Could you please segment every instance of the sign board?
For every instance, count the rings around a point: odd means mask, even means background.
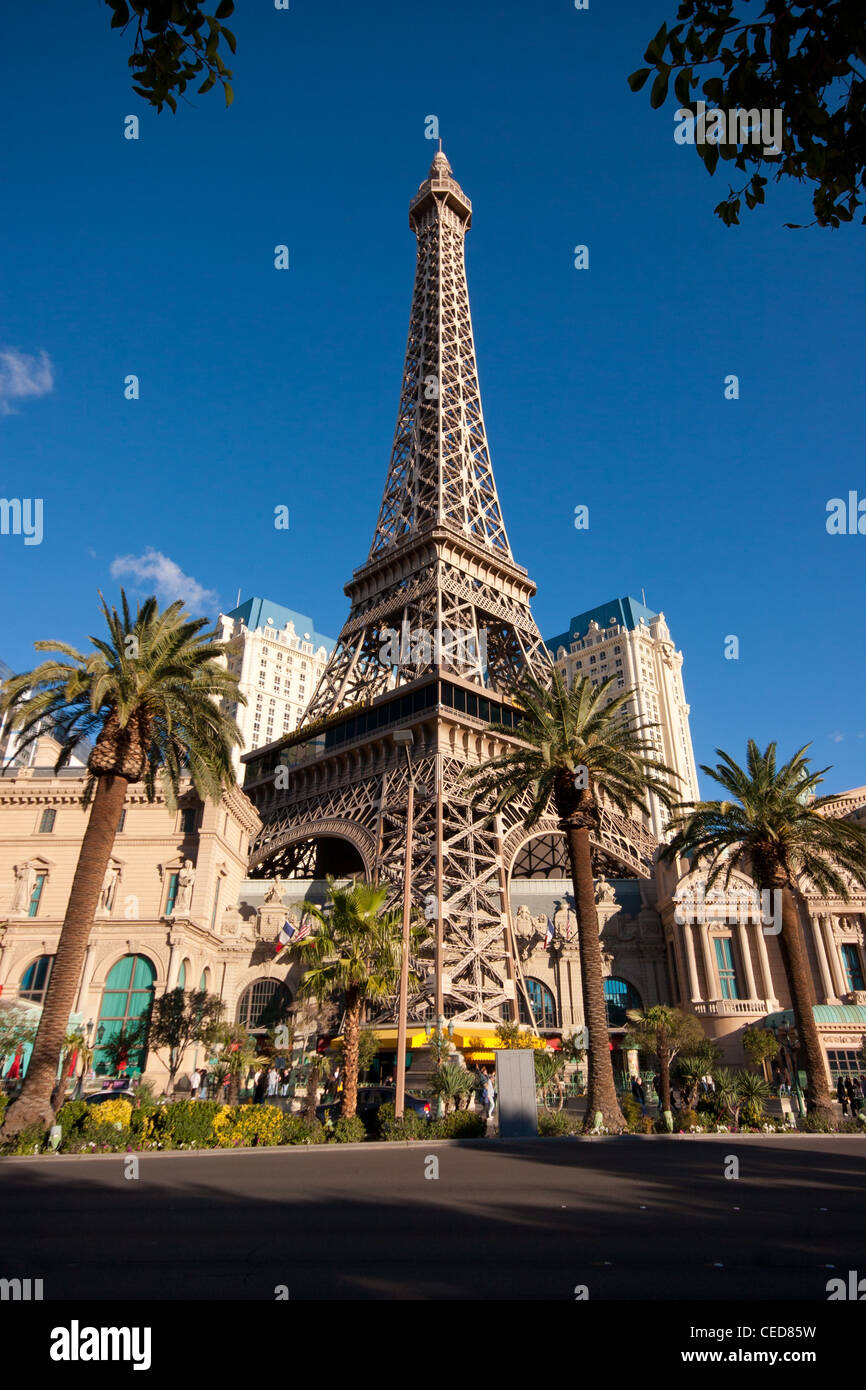
[[[536,1137],[538,1132],[537,1101],[534,1056],[534,1049],[498,1049],[495,1054],[496,1060],[496,1087],[499,1135],[504,1138],[517,1138]]]

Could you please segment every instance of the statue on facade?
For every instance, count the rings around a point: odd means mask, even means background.
[[[119,866],[110,860],[104,876],[97,907],[97,916],[108,917],[111,912],[113,905],[120,873]]]
[[[263,901],[265,905],[281,905],[283,901],[283,890],[281,877],[277,876],[270,884],[265,894]]]
[[[566,931],[568,923],[568,911],[566,903],[561,900],[553,916],[554,938],[563,941],[566,939]]]
[[[14,865],[14,885],[10,911],[13,914],[26,912],[30,891],[30,866],[26,863]]]
[[[616,900],[615,891],[613,887],[602,873],[596,883],[595,892],[595,901],[597,905],[616,905]]]
[[[189,912],[191,904],[192,893],[195,880],[195,870],[191,860],[186,859],[178,874],[177,893],[172,916],[182,915]]]
[[[527,904],[520,904],[514,918],[514,923],[515,931],[521,936],[529,936],[533,934],[535,929],[534,923]]]

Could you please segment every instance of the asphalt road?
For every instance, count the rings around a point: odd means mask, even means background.
[[[826,1280],[864,1264],[866,1141],[856,1138],[789,1137],[742,1140],[721,1138],[554,1140],[465,1144],[293,1149],[266,1152],[139,1156],[139,1179],[124,1177],[125,1157],[0,1160],[0,1276],[44,1278],[44,1300],[119,1299],[272,1299],[279,1284],[297,1299],[575,1299],[575,1286],[586,1285],[591,1299],[826,1299]],[[725,1178],[728,1154],[739,1159],[739,1179]],[[438,1159],[438,1178],[425,1177],[431,1155]]]

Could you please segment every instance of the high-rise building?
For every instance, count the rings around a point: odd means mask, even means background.
[[[612,695],[631,688],[635,693],[626,708],[642,722],[659,726],[646,735],[652,740],[657,756],[678,774],[677,792],[681,800],[695,800],[699,795],[696,767],[689,725],[689,707],[685,697],[682,675],[683,654],[675,648],[665,617],[630,597],[616,599],[573,617],[566,632],[546,640],[553,659],[571,683],[576,673],[588,677],[595,686],[613,676]],[[667,817],[665,809],[657,797],[649,796],[650,829],[657,838],[662,838]]]
[[[244,736],[243,748],[235,753],[238,764],[241,754],[261,747],[283,737],[297,726],[325,668],[335,641],[314,631],[313,619],[264,598],[252,597],[220,618],[221,640],[228,644],[227,665],[238,676],[240,692],[246,697],[246,705],[236,703],[229,708]]]

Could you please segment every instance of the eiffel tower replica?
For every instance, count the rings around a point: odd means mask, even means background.
[[[536,586],[512,557],[494,480],[481,403],[463,249],[473,210],[440,148],[408,211],[417,242],[417,261],[400,403],[388,474],[369,557],[344,588],[352,608],[299,728],[285,738],[246,756],[245,787],[264,822],[249,861],[254,875],[310,878],[357,873],[392,888],[395,907],[403,891],[409,777],[416,782],[411,896],[429,926],[429,939],[414,966],[425,982],[409,1011],[416,1024],[443,1014],[460,1023],[491,1023],[518,1016],[519,965],[508,902],[508,871],[528,838],[517,806],[496,817],[472,807],[464,768],[503,750],[503,739],[487,732],[488,723],[516,723],[515,697],[527,672],[543,681],[551,670],[551,659],[529,610]],[[646,875],[648,845],[636,843],[635,827],[607,820],[598,847]],[[412,732],[411,763],[394,738],[395,729]],[[537,828],[564,844],[552,816]]]

